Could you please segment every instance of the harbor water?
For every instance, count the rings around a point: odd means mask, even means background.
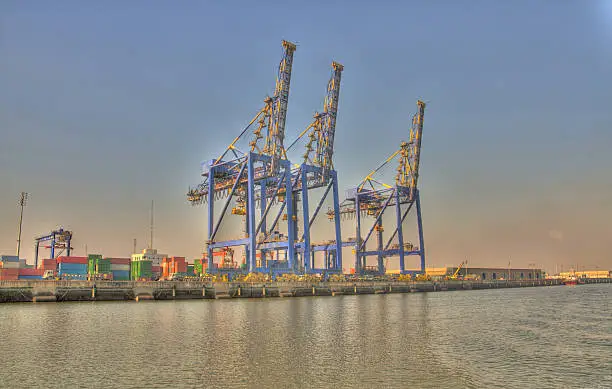
[[[20,387],[190,388],[197,387],[300,388],[309,387],[375,388],[398,387],[429,388],[612,388],[612,312],[610,308],[612,284],[586,285],[448,292],[324,297],[137,302],[19,303],[0,305],[1,355],[0,387]]]

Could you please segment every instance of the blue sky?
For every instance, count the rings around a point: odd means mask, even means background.
[[[0,253],[14,252],[20,190],[32,193],[25,217],[24,255],[32,258],[33,236],[61,225],[74,231],[77,254],[87,250],[115,256],[128,255],[135,237],[140,248],[147,244],[150,199],[156,200],[156,246],[163,252],[194,258],[202,251],[205,233],[205,210],[188,206],[184,195],[188,186],[199,181],[199,162],[217,156],[259,109],[266,94],[273,93],[275,70],[281,55],[281,39],[297,42],[287,122],[287,139],[293,139],[321,106],[332,59],[345,64],[337,128],[335,162],[342,190],[355,184],[404,140],[417,98],[428,100],[423,141],[421,180],[428,260],[433,265],[456,264],[467,257],[473,265],[526,265],[562,266],[612,267],[611,229],[612,209],[611,153],[612,139],[612,7],[609,1],[478,1],[456,2],[439,0],[430,2],[305,2],[300,5],[283,2],[208,2],[202,1],[0,2]]]

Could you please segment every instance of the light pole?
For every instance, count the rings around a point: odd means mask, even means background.
[[[510,266],[511,260],[509,260],[508,265],[507,280],[508,280],[512,279],[510,277]]]
[[[23,214],[25,206],[26,206],[29,194],[25,192],[21,192],[19,201],[20,209],[21,207],[20,214],[19,222],[18,235],[18,239],[17,256],[19,260],[20,252],[21,238],[22,230]]]

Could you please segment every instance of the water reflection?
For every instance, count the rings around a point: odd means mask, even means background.
[[[612,357],[610,350],[609,312],[603,307],[612,285],[588,285],[583,288],[537,288],[483,291],[273,299],[131,303],[6,304],[0,307],[3,365],[1,386],[12,387],[227,387],[460,387],[473,388],[573,387],[612,386],[612,378],[607,373]],[[585,384],[585,374],[593,385]]]

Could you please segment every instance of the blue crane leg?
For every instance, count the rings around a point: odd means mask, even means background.
[[[403,219],[401,209],[399,190],[397,190],[395,194],[396,200],[396,206],[397,230],[396,228],[398,238],[399,250],[399,261],[400,273],[404,275],[405,269],[404,247],[403,238],[403,227],[402,229]]]
[[[286,202],[285,202],[287,211],[288,239],[287,255],[288,267],[293,271],[295,268],[295,230],[294,226],[295,222],[294,218],[293,195],[293,191],[290,170],[290,164],[288,161],[285,167],[285,184]]]
[[[360,235],[361,229],[361,217],[359,197],[359,193],[356,193],[355,200],[356,224],[355,250],[355,273],[361,273],[360,258],[360,251],[361,239]]]
[[[335,267],[341,272],[343,271],[342,266],[342,258],[341,235],[340,216],[338,187],[337,174],[335,170],[332,173],[333,191],[334,215],[336,246],[336,250]]]
[[[254,187],[255,185],[253,153],[249,153],[248,162],[248,172],[247,207],[248,207],[246,216],[247,220],[248,234],[249,243],[247,245],[248,264],[249,272],[254,272],[256,265],[256,246],[255,223],[255,204]]]
[[[417,189],[416,198],[417,218],[419,238],[419,245],[421,264],[421,273],[425,273],[425,259],[424,238],[422,222],[422,217],[420,199],[420,194]]]
[[[302,201],[303,217],[302,217],[304,233],[304,249],[303,254],[304,270],[307,274],[312,267],[310,251],[310,218],[309,214],[308,191],[307,172],[306,168],[301,170],[302,196]]]
[[[211,166],[209,170],[208,191],[208,201],[207,199],[208,207],[208,242],[211,243],[212,238],[214,231],[214,180],[215,168]],[[213,266],[213,249],[208,243],[207,248],[207,253],[208,257],[207,260],[207,265],[208,273],[212,272]]]

